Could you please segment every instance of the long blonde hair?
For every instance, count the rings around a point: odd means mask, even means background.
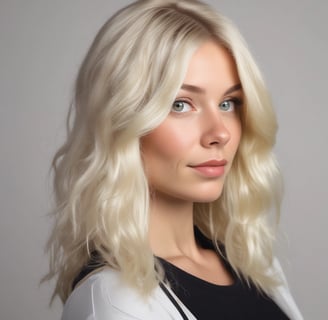
[[[56,154],[53,161],[54,183],[56,206],[53,212],[55,223],[48,244],[50,255],[50,269],[47,279],[55,277],[57,281],[54,296],[58,295],[65,302],[72,289],[72,282],[95,249],[99,252],[104,262],[114,268],[120,269],[124,280],[144,294],[150,293],[163,275],[154,269],[155,261],[148,242],[149,189],[141,158],[139,141],[141,137],[157,127],[166,117],[184,78],[192,54],[204,41],[213,38],[229,50],[235,61],[246,100],[241,116],[243,129],[242,139],[233,166],[225,184],[222,196],[214,203],[196,204],[194,213],[195,223],[215,244],[221,243],[225,244],[228,260],[237,272],[267,292],[274,284],[274,280],[266,272],[272,261],[272,233],[266,221],[268,211],[274,204],[279,212],[279,172],[271,151],[274,144],[277,127],[273,110],[260,73],[239,33],[230,21],[203,3],[193,0],[141,0],[133,3],[115,14],[99,31],[80,68],[76,83],[74,100],[69,115],[67,140]]]

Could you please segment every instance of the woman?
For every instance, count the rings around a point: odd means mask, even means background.
[[[57,153],[53,162],[56,200],[55,225],[49,243],[51,258],[49,278],[58,277],[55,292],[65,303],[62,319],[303,319],[288,291],[281,269],[272,254],[273,233],[267,222],[267,213],[273,205],[279,213],[280,193],[279,171],[272,153],[277,126],[274,113],[260,74],[239,33],[229,21],[199,1],[142,0],[134,3],[118,12],[102,28],[96,37],[80,69],[76,83],[74,104],[70,114],[67,141]]]

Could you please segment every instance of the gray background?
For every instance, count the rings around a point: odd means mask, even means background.
[[[61,307],[59,301],[49,310],[47,305],[51,290],[51,284],[38,286],[39,279],[46,271],[48,262],[43,250],[51,225],[46,215],[50,207],[51,189],[48,173],[51,158],[55,150],[63,140],[66,115],[73,83],[79,64],[96,32],[105,20],[117,9],[131,1],[81,0],[28,0],[1,0],[0,5],[0,166],[0,194],[1,198],[0,249],[1,258],[0,277],[0,319],[59,319]],[[299,0],[227,0],[217,1],[211,0],[212,4],[234,20],[242,31],[265,76],[277,110],[280,126],[276,150],[285,176],[286,189],[283,207],[278,250],[294,295],[306,319],[327,319],[328,280],[327,239],[327,207],[328,157],[327,64],[327,22],[328,6],[327,1]]]

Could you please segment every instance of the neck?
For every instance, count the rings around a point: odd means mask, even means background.
[[[166,258],[181,256],[192,256],[196,254],[198,250],[194,235],[193,210],[193,203],[185,201],[177,200],[161,195],[157,194],[152,197],[150,204],[150,217],[149,234],[150,244],[154,254],[159,257]]]

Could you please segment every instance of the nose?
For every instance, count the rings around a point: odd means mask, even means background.
[[[203,131],[201,139],[201,142],[204,147],[209,147],[217,145],[226,145],[228,141],[229,141],[231,137],[231,133],[228,129],[226,121],[220,112],[217,109],[213,112],[208,112],[204,117],[202,125],[203,127]]]

